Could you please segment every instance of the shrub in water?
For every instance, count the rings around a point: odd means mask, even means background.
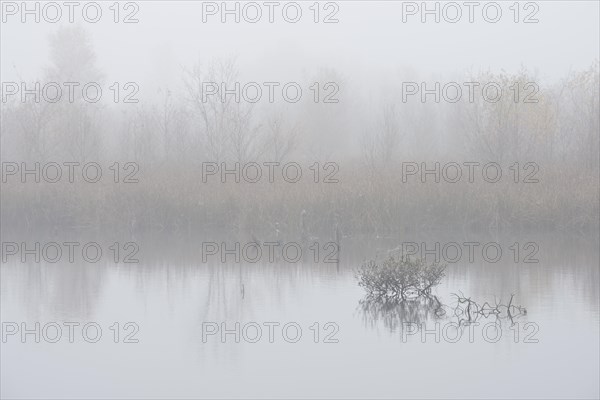
[[[420,296],[425,296],[430,294],[431,288],[439,284],[444,275],[445,265],[434,264],[428,265],[421,259],[413,259],[401,256],[397,257],[391,256],[382,262],[378,262],[374,260],[366,262],[359,269],[357,273],[357,278],[360,286],[366,290],[369,297],[374,298],[383,298],[404,300]]]

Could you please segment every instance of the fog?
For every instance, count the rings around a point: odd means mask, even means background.
[[[328,2],[81,2],[71,8],[62,2],[3,2],[0,33],[1,127],[0,132],[1,186],[0,194],[2,354],[1,393],[3,398],[565,398],[598,398],[599,389],[600,97],[600,3],[592,1],[450,2],[354,1]],[[70,322],[103,328],[103,339],[91,344],[86,330],[72,342],[63,337]],[[303,338],[266,340],[275,325],[301,327]],[[448,326],[479,336],[458,341],[447,336]],[[47,338],[55,323],[64,327],[58,344]],[[504,334],[490,340],[488,324]],[[259,328],[263,334],[256,342],[247,336]]]

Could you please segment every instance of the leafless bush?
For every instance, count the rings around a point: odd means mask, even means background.
[[[481,304],[473,300],[469,297],[465,297],[462,293],[459,294],[452,293],[458,302],[454,308],[454,314],[457,318],[459,324],[468,324],[474,322],[480,318],[495,317],[499,319],[504,318],[509,319],[512,323],[514,318],[527,314],[526,308],[520,305],[513,305],[514,294],[511,294],[509,301],[505,304],[496,299],[493,305],[487,301]]]
[[[405,300],[409,298],[413,298],[430,294],[432,288],[440,283],[444,275],[445,266],[437,264],[427,265],[422,259],[411,259],[408,257],[397,257],[391,256],[382,263],[375,261],[366,262],[358,271],[357,276],[359,280],[359,285],[367,291],[368,297],[373,298],[384,298]]]

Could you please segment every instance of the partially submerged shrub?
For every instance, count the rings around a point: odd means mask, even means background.
[[[526,308],[520,305],[513,305],[514,294],[511,294],[508,304],[503,304],[502,301],[495,300],[495,304],[493,305],[487,301],[482,304],[475,302],[469,297],[468,299],[461,291],[460,294],[453,293],[453,295],[457,300],[457,304],[454,310],[454,314],[458,319],[459,324],[471,323],[474,322],[481,317],[487,318],[494,315],[497,318],[508,318],[512,323],[514,318],[527,314]]]
[[[440,283],[444,275],[445,265],[434,264],[428,265],[421,259],[412,259],[403,256],[397,257],[391,256],[381,263],[373,260],[367,262],[358,270],[357,277],[359,281],[359,286],[363,287],[367,292],[368,296],[372,298],[378,298],[399,299],[403,300],[429,294],[432,288]]]

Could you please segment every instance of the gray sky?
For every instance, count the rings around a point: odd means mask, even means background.
[[[468,9],[464,6],[462,20],[454,24],[443,21],[420,23],[419,15],[408,17],[408,23],[402,23],[402,2],[384,1],[364,1],[338,2],[337,24],[312,23],[311,2],[302,2],[303,16],[298,24],[285,23],[276,8],[274,24],[266,22],[268,8],[263,7],[264,17],[259,23],[236,22],[221,23],[218,16],[208,17],[208,23],[202,23],[202,2],[139,2],[138,24],[113,23],[108,1],[102,2],[103,18],[96,24],[86,23],[76,11],[74,16],[90,34],[98,57],[98,64],[109,79],[120,81],[136,80],[144,88],[179,83],[181,66],[189,66],[199,59],[208,61],[216,57],[236,56],[243,77],[249,80],[294,80],[321,67],[334,68],[348,78],[364,80],[387,73],[397,74],[407,67],[425,76],[465,71],[470,68],[514,71],[522,64],[529,68],[543,71],[540,78],[553,80],[564,76],[571,69],[585,68],[599,57],[599,3],[595,1],[537,1],[539,24],[513,23],[510,2],[500,2],[503,12],[500,22],[493,24],[483,21],[481,7],[475,9],[473,24],[466,21]],[[8,16],[7,22],[2,24],[2,81],[16,80],[17,70],[26,80],[41,76],[41,68],[47,63],[48,35],[66,22],[21,23],[18,16]],[[521,10],[521,19],[534,9]],[[330,9],[321,11],[321,16],[328,13]]]

